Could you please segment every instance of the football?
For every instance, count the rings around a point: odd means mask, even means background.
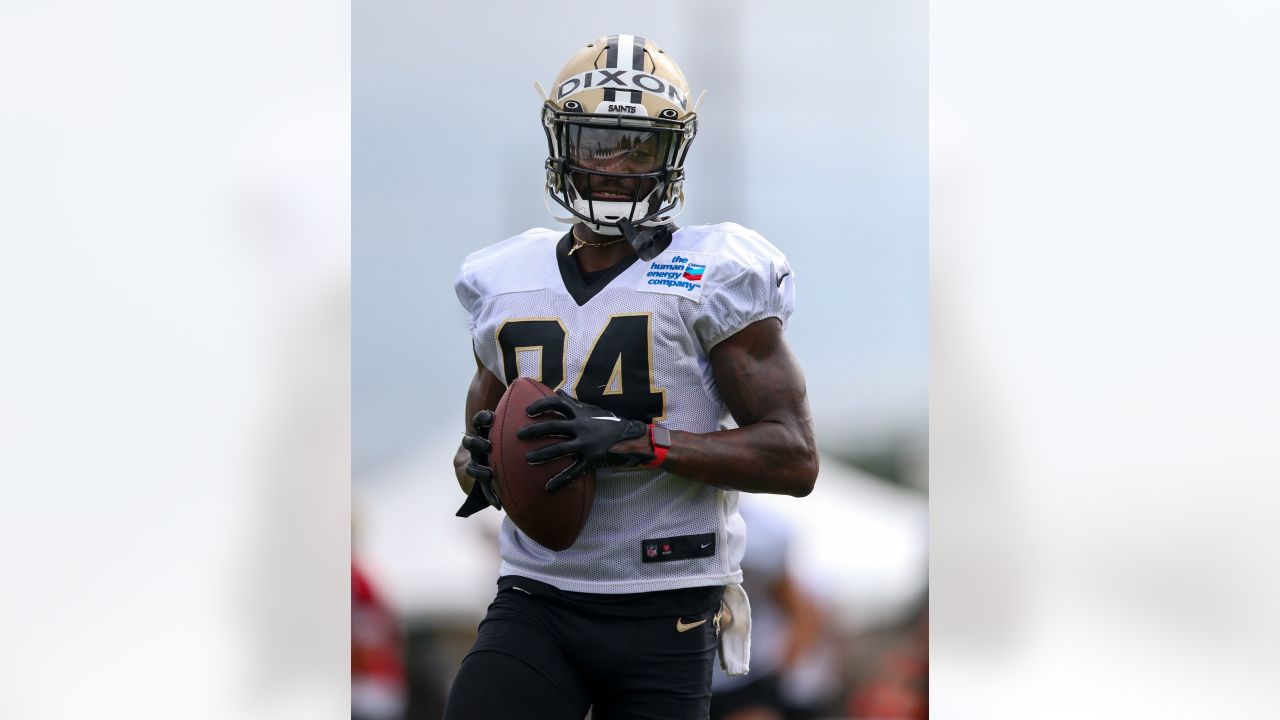
[[[595,475],[590,470],[556,492],[546,492],[545,487],[549,480],[576,460],[576,454],[534,465],[525,460],[526,452],[562,441],[564,438],[541,438],[527,441],[518,439],[515,435],[520,428],[539,421],[558,418],[556,413],[547,413],[531,419],[525,412],[528,405],[538,399],[555,394],[551,389],[532,379],[519,377],[510,384],[497,406],[489,437],[491,444],[490,463],[494,472],[493,487],[507,515],[518,528],[540,545],[554,551],[563,551],[572,545],[587,521],[595,495]]]

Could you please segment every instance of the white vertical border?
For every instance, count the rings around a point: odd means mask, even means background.
[[[1280,235],[1276,220],[1280,117],[1275,90],[1280,14],[1270,2],[1230,2],[1209,7],[1125,0],[1107,3],[1036,5],[1014,2],[934,3],[931,8],[931,298],[932,713],[941,718],[1133,718],[1274,717],[1280,712],[1272,685],[1280,643],[1275,508],[1280,506],[1280,322]]]
[[[6,67],[0,139],[0,247],[0,357],[0,558],[8,578],[0,603],[6,622],[0,649],[0,716],[9,717],[345,718],[349,710],[349,342],[347,338],[350,195],[350,6],[345,0],[296,3],[230,2],[183,4],[129,0],[108,4],[7,3],[0,11],[0,64]]]

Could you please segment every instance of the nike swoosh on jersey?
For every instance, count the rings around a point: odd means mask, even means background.
[[[612,416],[592,416],[590,419],[615,421],[616,422],[620,421],[620,418]]]
[[[684,623],[682,618],[677,618],[676,631],[682,633],[699,626],[707,622],[706,618],[693,623]]]

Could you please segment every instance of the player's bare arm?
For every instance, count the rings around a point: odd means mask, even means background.
[[[473,433],[472,420],[480,410],[492,410],[496,408],[506,388],[504,384],[484,366],[477,356],[476,361],[477,368],[468,389],[465,406],[466,413],[465,422],[466,433]],[[464,471],[472,456],[466,447],[460,446],[453,460],[455,472],[459,485],[465,493],[470,493],[475,480]]]
[[[804,496],[812,492],[818,471],[818,459],[803,374],[783,337],[782,324],[774,317],[755,322],[714,347],[709,355],[718,389],[739,428],[702,434],[672,430],[671,446],[661,468],[677,475],[713,485],[746,491]],[[649,453],[648,437],[620,442],[614,452]]]

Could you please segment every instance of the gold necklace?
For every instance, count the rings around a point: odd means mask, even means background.
[[[571,227],[571,236],[574,242],[573,246],[566,255],[570,256],[576,251],[586,246],[601,248],[610,246],[621,242],[624,238],[622,235],[612,240],[598,243],[585,241],[577,236],[576,225]]]

